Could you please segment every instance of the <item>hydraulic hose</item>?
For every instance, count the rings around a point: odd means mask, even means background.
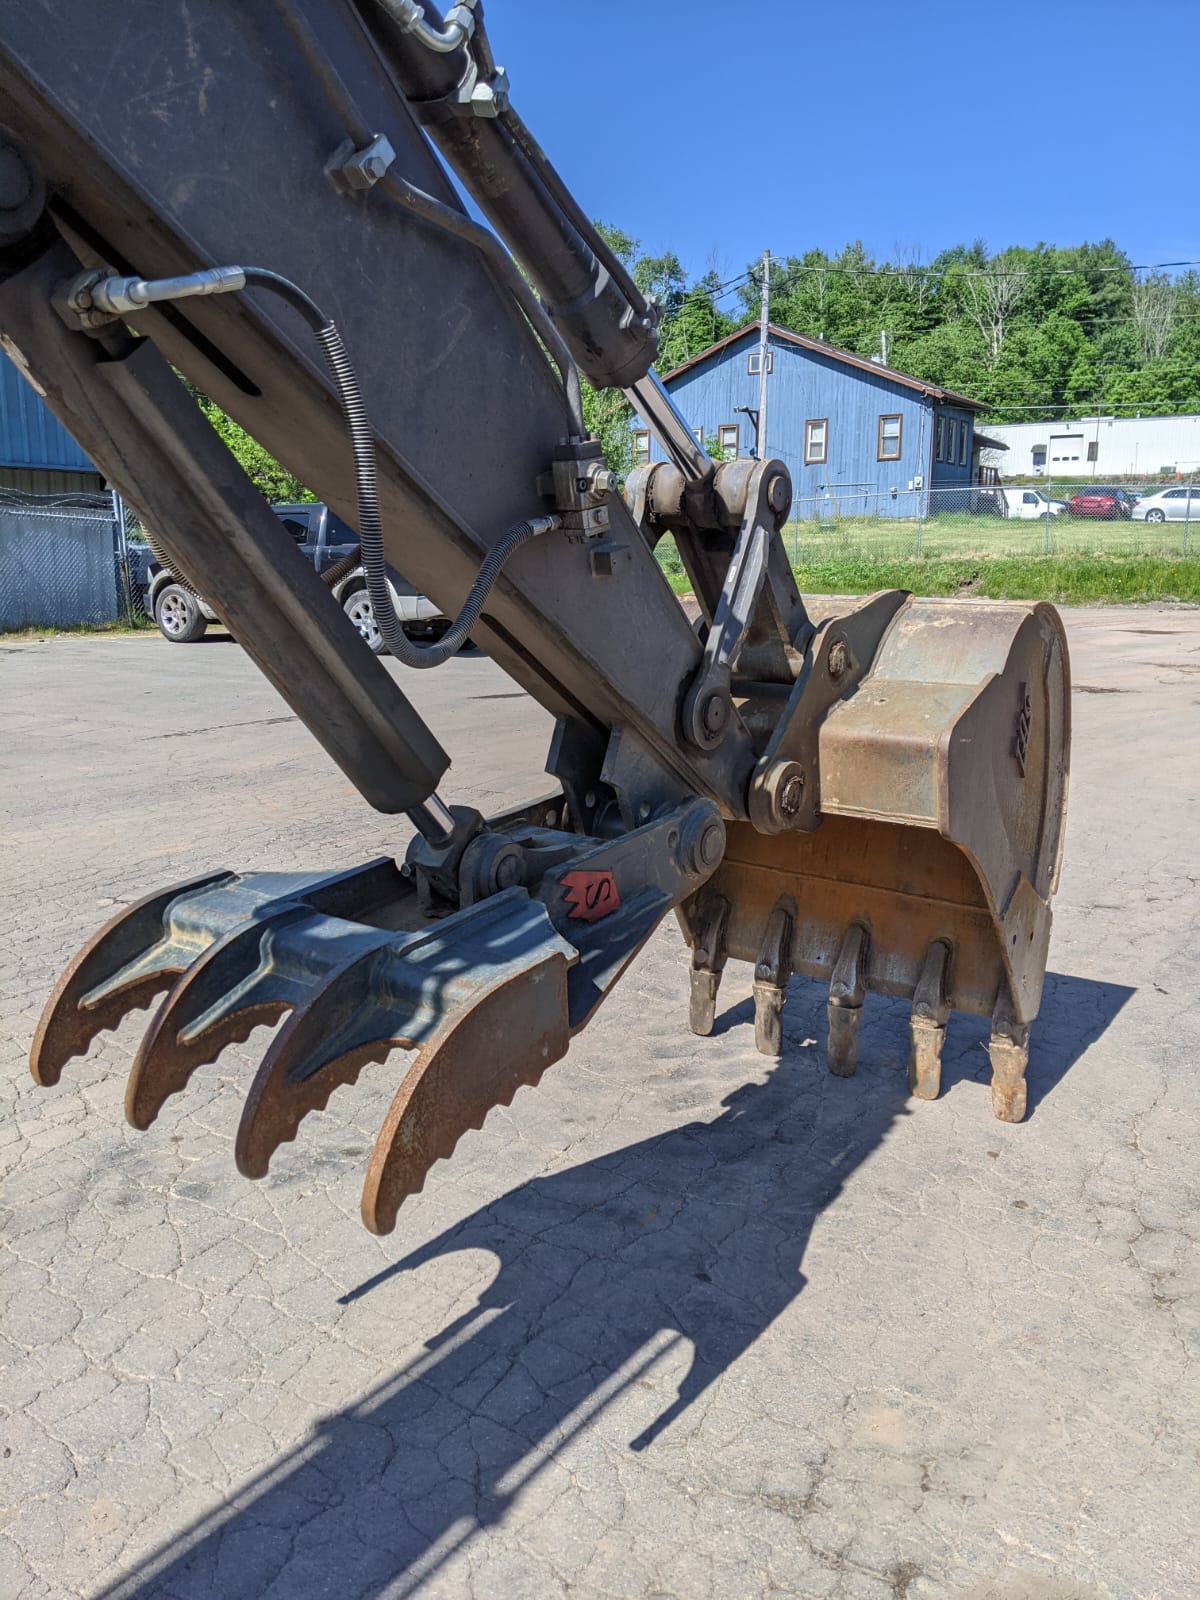
[[[332,589],[345,577],[355,570],[361,563],[361,545],[357,545],[321,575],[322,581],[326,586]]]
[[[329,320],[316,332],[339,396],[354,455],[361,557],[374,616],[387,647],[404,664],[418,669],[439,666],[460,650],[476,624],[503,565],[518,547],[539,535],[561,526],[561,516],[537,517],[517,524],[488,552],[457,618],[440,640],[424,647],[409,640],[395,611],[388,582],[379,508],[374,439],[353,368],[336,325]]]
[[[536,517],[513,526],[486,555],[457,618],[438,642],[424,647],[409,640],[395,611],[388,580],[379,506],[374,438],[354,370],[338,329],[303,289],[282,275],[261,267],[222,267],[167,280],[87,276],[73,285],[72,304],[82,312],[97,308],[107,316],[125,315],[160,301],[260,287],[280,296],[304,318],[317,337],[336,388],[354,456],[361,560],[374,615],[386,645],[400,662],[419,669],[440,665],[460,650],[477,622],[503,565],[518,548],[538,535],[563,526],[559,515]],[[333,570],[340,576],[351,569],[349,556]]]

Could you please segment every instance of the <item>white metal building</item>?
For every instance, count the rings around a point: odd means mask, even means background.
[[[1099,416],[1008,425],[988,423],[988,433],[1009,446],[1002,468],[1005,477],[1046,476],[1054,480],[1152,477],[1164,473],[1200,480],[1200,415],[1122,418]]]

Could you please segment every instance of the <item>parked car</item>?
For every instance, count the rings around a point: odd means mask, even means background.
[[[1066,501],[1048,498],[1038,490],[1023,486],[1006,487],[1001,490],[1007,506],[1007,514],[1010,519],[1039,519],[1047,515],[1058,516],[1067,512]]]
[[[1200,522],[1200,486],[1185,486],[1173,487],[1141,497],[1133,510],[1133,518],[1155,523],[1171,520]]]
[[[324,575],[355,550],[359,542],[354,531],[322,503],[280,504],[272,508],[318,575]],[[173,642],[193,642],[203,637],[209,623],[220,620],[208,602],[157,562],[151,562],[144,606],[165,637]],[[374,616],[363,567],[357,563],[331,586],[333,594],[370,649],[378,655],[387,648]],[[388,575],[393,605],[407,635],[435,637],[444,632],[449,622],[434,604],[393,571]]]
[[[1126,492],[1114,486],[1090,486],[1071,495],[1066,504],[1071,516],[1114,520],[1130,517],[1133,509],[1132,497]]]

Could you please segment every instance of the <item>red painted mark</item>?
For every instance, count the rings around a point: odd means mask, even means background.
[[[559,882],[566,892],[566,903],[571,908],[569,915],[570,919],[596,922],[620,908],[620,899],[614,876],[610,871],[590,871],[580,870],[568,873]]]

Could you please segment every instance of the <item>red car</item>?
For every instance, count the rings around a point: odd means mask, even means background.
[[[1120,488],[1092,486],[1073,495],[1066,501],[1069,515],[1113,520],[1132,516],[1133,500]]]

